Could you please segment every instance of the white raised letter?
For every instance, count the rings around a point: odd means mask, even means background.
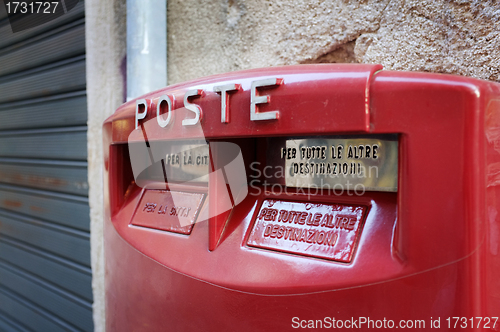
[[[159,99],[157,103],[157,121],[160,127],[164,128],[165,127],[169,124],[171,119],[172,113],[172,103],[170,99],[167,95],[162,95]],[[163,119],[161,112],[161,103],[166,102],[168,106],[168,112],[167,119]]]
[[[143,99],[139,99],[136,101],[135,120],[135,128],[137,129],[139,125],[138,126],[138,121],[145,118],[148,112],[150,101],[150,100]],[[144,106],[144,110],[143,112],[139,112],[140,108],[140,104]]]
[[[250,118],[252,121],[261,120],[269,120],[278,119],[279,115],[279,111],[270,111],[261,113],[257,113],[256,108],[256,104],[269,103],[270,101],[270,95],[258,96],[257,93],[257,88],[267,86],[279,85],[283,84],[283,79],[275,78],[262,79],[264,80],[253,81],[251,84],[251,97]]]
[[[229,108],[229,94],[226,92],[232,91],[236,91],[241,89],[241,85],[239,84],[226,84],[228,85],[216,86],[213,88],[214,92],[220,92],[221,94],[221,122],[224,123],[229,123],[229,113],[230,115]]]
[[[184,98],[184,107],[189,110],[195,113],[195,118],[187,118],[183,120],[182,121],[182,125],[186,126],[189,125],[195,125],[200,122],[200,121],[202,117],[202,112],[201,107],[195,104],[191,103],[188,102],[188,98],[194,96],[200,96],[203,94],[203,90],[199,89],[194,89],[196,90],[189,90],[185,93]]]

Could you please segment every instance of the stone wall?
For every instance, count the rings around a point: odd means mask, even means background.
[[[323,62],[342,62],[381,63],[385,69],[422,71],[457,74],[492,80],[500,82],[500,3],[496,1],[464,1],[422,0],[348,1],[296,0],[292,1],[230,0],[192,1],[169,0],[168,8],[168,79],[171,84],[202,76],[230,71],[260,67]]]

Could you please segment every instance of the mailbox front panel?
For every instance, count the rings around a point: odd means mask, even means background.
[[[500,87],[492,83],[445,75],[386,72],[376,65],[307,65],[236,72],[171,86],[124,104],[104,125],[106,152],[107,210],[105,230],[108,329],[120,331],[136,329],[190,331],[194,330],[217,331],[295,330],[311,320],[334,326],[331,319],[361,323],[360,317],[377,320],[422,320],[426,329],[439,318],[443,327],[448,317],[496,317],[500,309],[498,280],[500,263],[494,249],[499,240],[498,193],[499,133]],[[358,328],[369,330],[369,320]]]

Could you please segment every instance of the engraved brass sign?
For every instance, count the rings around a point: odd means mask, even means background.
[[[189,181],[195,178],[199,181],[204,182],[208,182],[209,164],[209,144],[182,144],[176,145],[172,144],[167,146],[171,149],[165,154],[165,166],[167,177],[168,179],[169,177],[174,181]]]
[[[397,139],[362,138],[309,138],[305,139],[292,139],[286,140],[286,146],[280,149],[280,158],[285,160],[285,185],[291,187],[303,187],[308,188],[361,190],[380,191],[397,191],[398,160],[398,144]]]
[[[208,183],[209,165],[209,145],[203,140],[197,141],[164,141],[134,142],[129,144],[129,151],[132,168],[137,186],[144,187],[150,186],[152,182],[162,183],[187,182],[189,181],[203,183]]]

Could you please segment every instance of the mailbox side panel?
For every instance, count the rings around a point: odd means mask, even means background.
[[[398,204],[398,222],[395,232],[396,250],[411,264],[423,266],[458,263],[467,265],[463,272],[464,284],[455,291],[464,297],[465,316],[496,317],[499,311],[499,287],[500,269],[497,245],[500,239],[498,210],[500,203],[498,174],[499,156],[499,101],[500,92],[498,84],[466,78],[408,73],[380,72],[372,85],[372,123],[377,130],[390,131],[397,129],[401,134],[400,177]]]
[[[500,88],[496,85],[491,85],[485,104],[486,111],[485,118],[485,138],[487,150],[486,155],[487,164],[486,169],[486,222],[488,226],[488,230],[485,235],[485,243],[483,250],[485,258],[482,263],[481,268],[485,276],[486,292],[486,300],[485,304],[487,308],[486,314],[491,316],[496,315],[500,312],[500,208]]]

